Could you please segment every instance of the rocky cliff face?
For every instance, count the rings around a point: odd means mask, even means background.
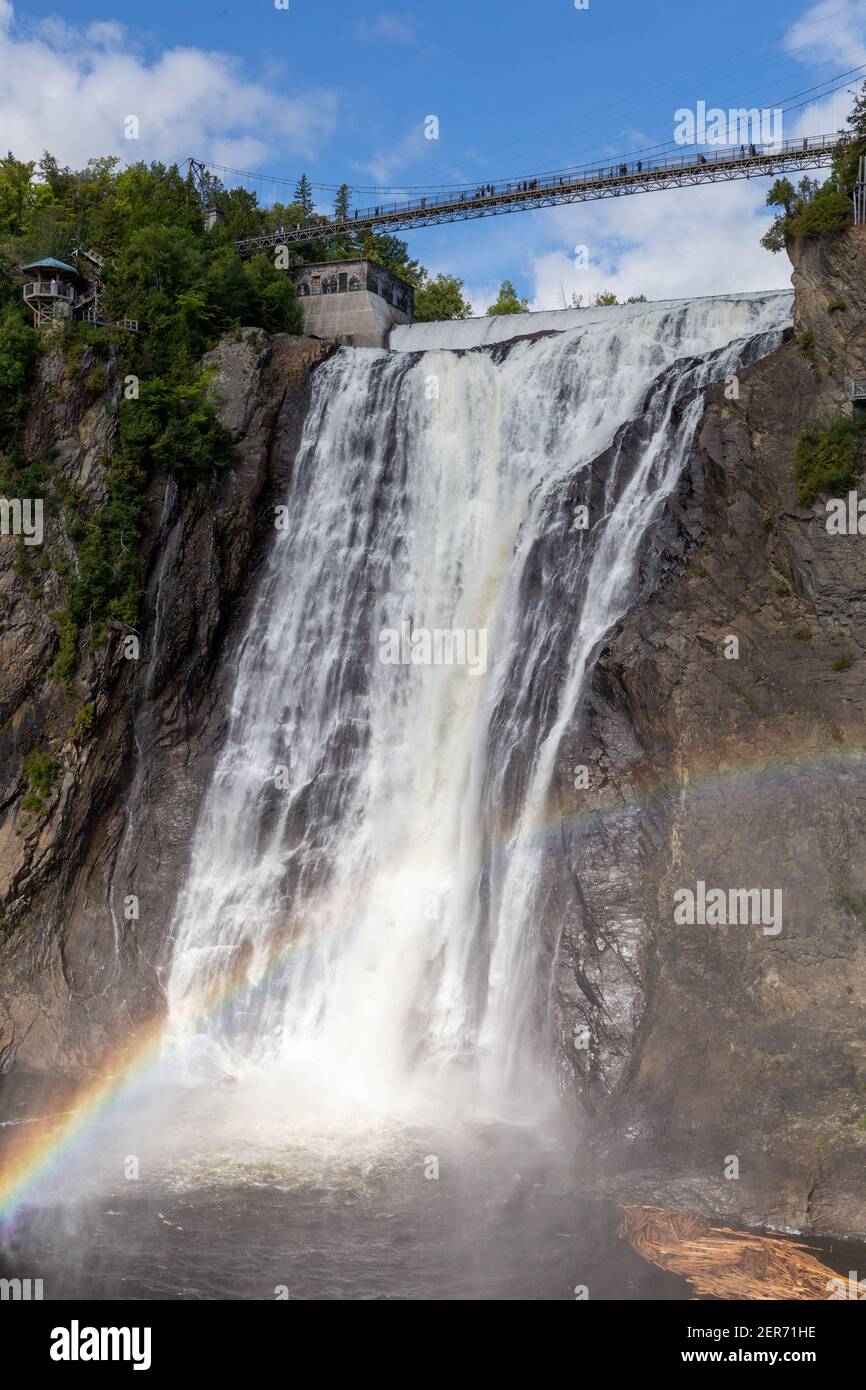
[[[711,391],[696,454],[659,536],[662,581],[653,596],[627,618],[597,667],[589,709],[574,732],[573,759],[591,767],[591,786],[577,806],[564,769],[560,784],[564,851],[573,890],[560,892],[564,929],[558,971],[560,1041],[568,1081],[593,1123],[582,1161],[587,1182],[610,1192],[799,1229],[866,1232],[866,745],[864,663],[866,640],[866,541],[827,533],[824,499],[804,508],[797,503],[793,464],[795,442],[805,424],[849,407],[850,382],[866,365],[866,238],[857,229],[830,242],[792,245],[797,306],[794,334],[779,351],[743,372],[738,401]],[[783,923],[777,935],[755,925],[676,925],[674,894],[701,881],[709,888],[783,890]]]
[[[848,381],[866,370],[866,240],[856,230],[831,242],[793,246],[798,322],[781,350],[742,372],[737,400],[712,390],[694,457],[647,556],[645,595],[601,655],[589,698],[564,747],[557,789],[562,831],[552,850],[548,909],[563,1087],[588,1119],[579,1168],[588,1188],[800,1229],[866,1233],[862,1172],[866,1149],[866,744],[863,719],[866,625],[866,541],[827,534],[823,502],[798,506],[793,473],[794,440],[806,422],[848,406]],[[59,589],[49,574],[39,595],[15,567],[15,541],[0,539],[0,1065],[78,1073],[96,1065],[120,1035],[161,1010],[165,933],[203,787],[222,735],[234,642],[302,429],[311,369],[329,351],[322,343],[247,332],[212,355],[223,418],[238,444],[238,466],[192,497],[180,498],[170,478],[152,483],[145,549],[148,580],[139,661],[125,659],[123,630],[82,661],[69,691],[47,681]],[[60,442],[53,465],[95,505],[104,487],[103,459],[111,447],[117,381],[95,396],[85,389],[92,362],[67,382],[59,357],[45,358],[28,422],[27,452]],[[753,925],[681,926],[674,922],[674,894],[701,881],[709,887],[782,889],[785,919],[777,936]],[[61,767],[40,814],[25,811],[24,754],[38,741]],[[66,736],[77,709],[93,706],[93,726],[84,740]],[[589,790],[574,787],[575,764],[589,767]],[[138,899],[138,920],[126,917],[129,895]],[[731,636],[740,644],[737,660],[725,658]],[[640,424],[622,447],[639,444]]]
[[[114,628],[106,645],[84,656],[68,688],[47,678],[57,639],[52,614],[61,602],[61,579],[49,571],[39,593],[16,564],[17,540],[0,537],[0,1063],[74,1074],[97,1064],[107,1049],[163,1007],[158,973],[165,954],[165,923],[186,853],[211,740],[218,738],[223,705],[215,691],[218,661],[262,547],[273,532],[272,500],[283,488],[303,423],[310,370],[330,349],[320,342],[248,330],[210,355],[220,413],[237,446],[237,465],[193,495],[180,498],[172,477],[156,478],[150,488],[144,550],[147,578],[138,659],[127,659],[129,632]],[[56,350],[43,358],[28,417],[23,449],[29,459],[54,446],[53,469],[82,492],[85,506],[98,504],[105,493],[104,461],[112,446],[118,385],[111,368],[98,396],[88,390],[95,364],[88,354],[70,377]],[[55,760],[58,769],[40,810],[28,810],[24,755],[36,745]],[[75,557],[62,516],[47,517],[46,534],[72,564]],[[72,738],[76,711],[92,706],[92,724],[84,738]]]

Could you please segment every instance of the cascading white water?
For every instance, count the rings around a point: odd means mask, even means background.
[[[601,642],[634,598],[641,548],[691,449],[702,407],[700,388],[774,346],[792,311],[786,294],[639,306],[588,318],[564,333],[473,352],[412,351],[431,329],[402,330],[399,353],[344,349],[317,370],[304,436],[287,497],[288,525],[272,547],[237,661],[228,732],[197,826],[188,876],[175,913],[169,999],[174,1036],[219,1050],[231,1063],[278,1068],[310,1102],[398,1113],[422,1097],[475,1094],[486,1105],[518,1104],[537,1091],[534,1066],[546,985],[539,967],[537,908],[543,885],[540,850],[555,759]],[[487,667],[383,664],[380,633],[410,629],[487,633]],[[557,560],[567,601],[551,602],[533,579],[535,548],[554,529],[562,533]],[[613,448],[602,479],[591,468],[624,424],[642,414],[648,427],[637,455]],[[600,497],[589,530],[573,529],[573,508],[583,489]]]

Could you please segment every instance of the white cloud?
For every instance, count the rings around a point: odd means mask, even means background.
[[[783,134],[783,139],[794,139],[804,136],[816,136],[831,135],[846,127],[853,103],[853,91],[857,87],[851,89],[845,88],[810,104],[801,110],[785,116]],[[824,177],[819,170],[818,177]]]
[[[416,42],[417,33],[414,23],[407,16],[392,12],[381,12],[371,21],[360,21],[356,26],[356,32],[364,39],[378,39],[390,42],[409,44]]]
[[[352,162],[351,166],[356,172],[371,176],[374,182],[385,187],[393,187],[393,179],[400,171],[417,163],[423,157],[431,142],[425,141],[423,125],[419,122],[416,126],[411,127],[399,142],[388,151],[376,151],[367,162]]]
[[[121,46],[124,41],[126,32],[122,24],[112,21],[91,23],[86,31],[86,36],[89,42],[101,45],[105,47],[112,46]]]
[[[287,95],[270,84],[247,80],[234,60],[222,53],[187,47],[164,50],[150,61],[137,52],[125,28],[114,22],[101,22],[79,31],[60,20],[44,21],[26,33],[18,29],[9,0],[0,0],[0,125],[4,151],[10,147],[18,158],[37,159],[46,148],[62,162],[80,167],[90,157],[116,153],[125,161],[177,160],[191,154],[209,161],[250,167],[288,153],[313,159],[336,125],[337,97],[333,91],[321,89]],[[139,118],[140,140],[125,139],[124,122],[130,114]]]
[[[562,295],[583,294],[585,301],[603,289],[613,290],[621,300],[642,293],[650,299],[673,298],[790,287],[791,266],[783,254],[774,256],[759,245],[768,221],[764,186],[745,182],[680,189],[627,197],[597,204],[555,209],[546,214],[549,231],[557,231],[563,247],[532,258],[533,309],[562,308]],[[586,246],[589,252],[589,270],[575,267],[575,247]]]
[[[835,63],[839,73],[852,71],[855,67],[866,65],[866,0],[818,0],[789,29],[783,40],[784,50],[811,67],[823,63]],[[815,101],[785,117],[784,139],[801,136],[831,134],[845,126],[853,103],[853,94],[863,83],[863,73],[852,78],[839,91]],[[828,79],[835,74],[827,73]]]
[[[822,0],[806,11],[792,26],[782,42],[787,52],[813,65],[825,60],[838,62],[841,70],[846,71],[866,61],[866,0]]]

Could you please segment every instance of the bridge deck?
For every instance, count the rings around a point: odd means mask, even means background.
[[[409,200],[355,211],[347,220],[320,218],[236,242],[237,250],[243,255],[280,244],[300,244],[325,234],[371,231],[386,232],[473,219],[527,209],[590,201],[662,189],[815,169],[829,164],[837,150],[847,142],[845,136],[831,135],[783,142],[773,147],[735,147],[702,154],[691,151],[681,156],[594,166],[542,178],[481,185],[478,189],[454,189]]]

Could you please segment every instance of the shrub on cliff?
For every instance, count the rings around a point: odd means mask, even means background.
[[[781,209],[762,241],[764,247],[773,252],[784,250],[787,239],[799,237],[814,238],[843,231],[853,223],[853,192],[857,180],[860,157],[866,153],[866,82],[855,100],[848,122],[847,140],[835,155],[830,176],[823,184],[804,176],[796,190],[788,178],[777,179],[767,196],[767,205]]]
[[[842,190],[832,178],[821,185],[806,176],[796,190],[787,178],[776,180],[767,197],[767,204],[782,209],[762,240],[762,246],[774,252],[783,250],[789,237],[817,237],[845,230],[853,221],[853,207],[850,194]]]
[[[24,771],[28,781],[29,790],[22,802],[22,809],[30,813],[40,813],[44,808],[45,802],[51,794],[59,770],[59,763],[48,754],[39,748],[33,748],[24,757]]]
[[[837,495],[855,487],[863,469],[864,442],[866,438],[866,419],[839,415],[826,425],[812,424],[803,431],[797,443],[795,457],[795,473],[798,501],[808,507],[818,495]]]

